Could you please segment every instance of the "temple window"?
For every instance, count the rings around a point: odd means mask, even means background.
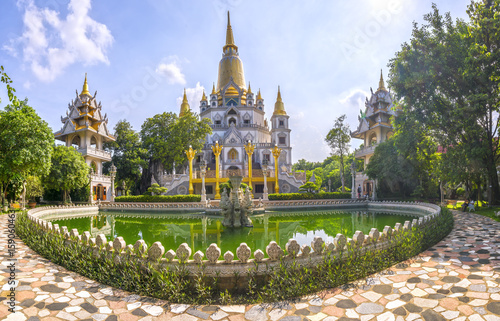
[[[281,145],[285,145],[286,143],[286,137],[278,137],[279,139],[279,144]]]
[[[95,137],[93,135],[91,139],[90,146],[93,148],[97,148],[97,141]]]

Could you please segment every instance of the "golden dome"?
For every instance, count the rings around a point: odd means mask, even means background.
[[[275,104],[275,108],[273,114],[274,115],[286,115],[286,110],[285,112],[284,104],[282,100],[280,91],[280,87],[278,85],[278,94],[277,99]]]
[[[235,82],[237,86],[244,90],[245,84],[244,71],[242,62],[238,56],[238,49],[236,45],[234,45],[234,39],[232,29],[230,24],[229,11],[228,13],[228,23],[226,35],[226,43],[223,49],[223,56],[219,64],[218,80],[217,91],[219,91],[231,81],[231,78]]]
[[[91,96],[89,91],[88,88],[87,78],[87,74],[86,72],[85,77],[84,83],[82,91],[80,95],[87,95]]]
[[[382,68],[381,70],[381,73],[379,83],[379,89],[378,87],[377,91],[384,90],[382,91],[387,91],[387,89],[385,88],[383,76],[382,72]]]
[[[190,110],[190,106],[189,106],[186,94],[186,90],[184,88],[184,93],[183,100],[181,104],[180,110],[179,117],[183,117],[185,114],[186,113]]]
[[[231,95],[229,96],[239,95],[239,93],[237,89],[233,86],[231,86],[233,85],[229,86],[225,92],[225,95]]]

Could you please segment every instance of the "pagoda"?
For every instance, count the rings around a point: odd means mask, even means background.
[[[107,114],[102,115],[102,107],[101,102],[98,103],[96,99],[97,92],[92,96],[89,91],[86,74],[83,88],[80,94],[76,90],[76,97],[68,105],[68,109],[65,117],[61,117],[62,129],[54,133],[56,139],[64,142],[67,147],[73,146],[84,158],[86,162],[91,168],[91,181],[90,188],[93,201],[113,201],[112,177],[102,174],[103,162],[111,161],[111,154],[103,149],[103,142],[116,140],[109,132],[107,126],[108,121]]]

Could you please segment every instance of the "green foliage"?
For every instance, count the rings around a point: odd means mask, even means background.
[[[299,159],[298,162],[292,165],[292,170],[295,171],[308,171],[321,166],[321,163],[319,162],[311,162],[307,161],[304,159]]]
[[[12,105],[16,107],[20,105],[20,101],[18,99],[15,95],[16,90],[11,86],[12,82],[13,82],[9,76],[7,74],[4,69],[4,65],[0,66],[0,82],[4,83],[6,86],[9,101]],[[1,98],[0,101],[1,103]]]
[[[318,191],[319,187],[314,183],[310,181],[307,182],[299,187],[299,191],[303,191],[309,193],[313,193],[317,191]]]
[[[189,112],[180,118],[174,113],[170,112],[168,113],[164,112],[147,119],[142,126],[140,135],[144,147],[147,151],[150,159],[153,161],[159,161],[167,172],[172,172],[174,163],[182,165],[187,159],[185,152],[191,144],[194,150],[199,150],[203,147],[205,136],[211,133],[210,121],[207,117],[199,120],[196,114]]]
[[[325,255],[322,261],[313,266],[309,264],[299,265],[296,260],[282,260],[278,267],[268,269],[265,279],[256,273],[258,267],[251,269],[247,287],[221,292],[218,278],[206,277],[203,265],[191,278],[184,264],[174,268],[165,268],[153,262],[137,260],[125,260],[119,265],[113,263],[113,255],[101,251],[99,256],[95,257],[91,248],[79,242],[65,240],[63,235],[45,232],[38,225],[30,221],[25,213],[16,214],[16,234],[31,248],[44,257],[59,265],[104,284],[143,295],[151,296],[174,303],[203,304],[244,304],[260,302],[281,302],[341,286],[384,270],[400,262],[413,257],[437,243],[453,229],[453,215],[444,208],[442,214],[428,224],[413,228],[392,239],[393,245],[389,248],[376,248],[366,251],[349,246],[345,249]]]
[[[54,139],[52,131],[48,124],[39,117],[33,108],[27,105],[27,99],[16,105],[7,105],[4,110],[0,110],[0,193],[3,203],[10,181],[16,177],[26,178],[29,175],[41,176],[48,172],[50,165],[50,160]],[[2,73],[2,81],[4,76]]]
[[[500,95],[498,63],[500,59],[500,18],[500,1],[473,1],[468,7],[469,23],[457,18],[455,22],[449,14],[441,15],[435,4],[432,12],[424,16],[424,25],[414,24],[412,36],[409,42],[403,44],[402,48],[390,62],[390,84],[397,96],[404,115],[400,122],[407,122],[406,130],[415,125],[420,132],[431,134],[440,146],[461,148],[460,158],[466,168],[473,168],[479,165],[479,171],[484,173],[488,185],[492,187],[492,202],[500,198],[500,191],[496,166],[500,156],[499,141],[497,137],[499,126],[497,114],[500,106]],[[453,161],[453,158],[443,158],[443,161]],[[482,180],[479,175],[474,180]],[[412,147],[417,150],[419,144]],[[419,134],[414,138],[419,140]]]
[[[53,147],[50,172],[43,177],[42,181],[45,188],[58,190],[58,191],[62,192],[63,203],[69,201],[68,197],[70,192],[75,189],[81,188],[88,185],[88,181],[89,167],[80,153],[72,147],[60,146]]]
[[[36,197],[41,197],[43,194],[44,190],[42,185],[41,180],[38,176],[33,176],[31,175],[27,177],[26,182],[26,196],[27,200],[34,201]]]
[[[336,119],[334,123],[334,127],[330,130],[325,139],[332,151],[332,154],[339,157],[340,163],[340,175],[342,187],[342,191],[345,191],[344,159],[349,153],[351,136],[350,135],[350,129],[348,124],[346,121],[346,115],[344,114]]]
[[[351,193],[345,193],[333,192],[329,193],[325,192],[326,193],[296,193],[274,194],[269,194],[269,200],[296,200],[317,199],[351,199]]]
[[[231,181],[225,181],[227,182],[220,183],[219,186],[220,191],[227,190],[228,190],[230,193],[233,188]],[[240,185],[240,189],[243,191],[245,191],[248,187],[252,192],[253,188],[248,186],[247,184],[242,182]]]
[[[201,195],[137,195],[133,196],[131,195],[129,196],[121,196],[115,197],[115,202],[201,202]]]
[[[147,150],[142,147],[139,134],[134,131],[130,123],[125,120],[121,120],[114,126],[114,135],[117,141],[111,142],[105,142],[104,147],[106,150],[112,153],[112,162],[116,167],[116,181],[125,182],[125,186],[127,190],[137,191],[139,188],[139,184],[143,168],[147,167]],[[112,163],[108,162],[104,164],[103,172],[108,172]]]
[[[461,197],[465,195],[465,189],[460,187],[460,189],[459,187],[456,191],[457,196],[460,197]]]
[[[160,187],[159,184],[155,183],[154,182],[147,190],[148,193],[153,196],[160,195],[167,192],[167,188],[165,187]]]

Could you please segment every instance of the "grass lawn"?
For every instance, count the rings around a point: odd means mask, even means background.
[[[475,204],[475,213],[488,217],[496,221],[500,222],[500,217],[495,217],[495,212],[496,212],[500,211],[500,206],[486,207],[484,203],[480,202],[480,204]],[[464,201],[458,201],[456,206],[455,209],[457,210],[461,210],[461,205],[462,205]],[[452,205],[447,205],[448,209],[453,209]]]

